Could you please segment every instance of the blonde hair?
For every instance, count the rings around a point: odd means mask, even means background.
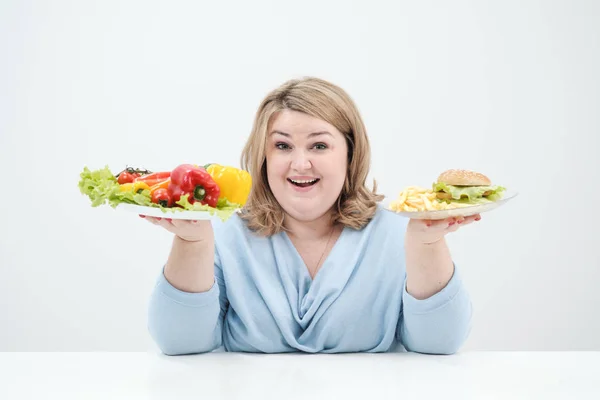
[[[370,165],[370,146],[365,127],[357,108],[347,93],[337,86],[320,78],[309,77],[288,81],[268,94],[258,108],[251,133],[242,152],[241,161],[242,168],[249,171],[253,179],[252,189],[247,202],[241,215],[251,230],[263,235],[272,235],[284,230],[284,212],[272,193],[268,183],[266,169],[266,145],[269,125],[274,114],[284,110],[291,110],[304,113],[325,121],[332,125],[345,136],[348,146],[348,172],[342,189],[333,210],[333,222],[356,229],[361,229],[371,220],[377,210],[377,202],[382,200],[383,196],[376,194],[376,181],[371,192],[365,185]]]

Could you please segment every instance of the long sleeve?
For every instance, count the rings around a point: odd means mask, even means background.
[[[472,307],[469,295],[461,279],[458,271],[455,266],[454,274],[448,283],[441,291],[426,299],[420,300],[413,297],[406,290],[406,283],[403,288],[402,301],[403,305],[400,317],[398,333],[399,339],[407,351],[432,354],[451,354],[456,353],[466,340],[470,332],[471,327]]]
[[[222,327],[227,305],[226,293],[221,269],[215,261],[215,283],[209,291],[201,293],[190,293],[181,291],[170,284],[164,276],[164,268],[161,273],[151,295],[148,310],[148,329],[151,336],[161,351],[167,355],[178,355],[210,352],[222,346]]]

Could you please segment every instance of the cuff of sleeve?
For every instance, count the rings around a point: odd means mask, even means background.
[[[452,277],[444,288],[433,295],[425,299],[417,299],[407,292],[406,283],[404,284],[403,291],[403,295],[404,313],[417,314],[423,314],[431,312],[451,302],[455,298],[462,288],[462,280],[459,271],[454,264],[454,271]]]
[[[164,274],[164,267],[159,276],[155,289],[159,291],[163,295],[173,301],[180,304],[192,307],[202,307],[212,303],[218,300],[219,292],[219,288],[215,280],[212,287],[208,291],[196,293],[186,292],[176,288],[167,280]]]

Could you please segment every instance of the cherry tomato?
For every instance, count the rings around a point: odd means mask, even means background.
[[[134,181],[136,178],[140,176],[140,174],[136,173],[132,173],[125,171],[124,171],[119,174],[117,181],[120,184],[130,183]]]
[[[154,203],[161,205],[163,207],[171,207],[173,204],[171,196],[166,188],[159,188],[152,193],[151,201]]]

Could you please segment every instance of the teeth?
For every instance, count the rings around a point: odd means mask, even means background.
[[[308,183],[312,183],[316,182],[317,179],[307,180],[297,180],[289,179],[294,183],[299,183],[303,184]]]

